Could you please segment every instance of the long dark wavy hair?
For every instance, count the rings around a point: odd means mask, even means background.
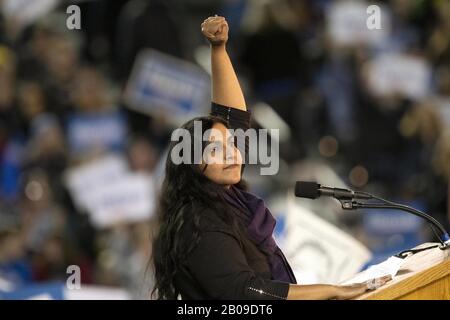
[[[176,275],[182,263],[199,242],[201,234],[201,219],[204,212],[203,208],[213,209],[215,213],[237,233],[245,232],[241,224],[236,217],[236,210],[226,203],[223,196],[225,188],[208,179],[203,173],[204,169],[194,162],[194,152],[191,152],[191,164],[175,164],[171,158],[171,154],[178,141],[172,141],[169,146],[165,169],[165,176],[159,196],[158,221],[159,229],[153,241],[152,258],[155,277],[155,285],[151,293],[152,297],[159,299],[177,299],[179,293],[174,284]],[[194,143],[198,143],[205,131],[212,128],[215,123],[221,123],[228,127],[227,123],[221,118],[213,116],[206,116],[192,119],[179,128],[188,130],[191,137],[191,150],[194,150]],[[181,238],[181,232],[186,223],[192,223],[194,230],[191,241]],[[202,136],[194,137],[194,121],[200,121],[202,125]],[[242,180],[234,186],[243,189],[247,188],[245,182]],[[202,142],[202,153],[208,143]]]

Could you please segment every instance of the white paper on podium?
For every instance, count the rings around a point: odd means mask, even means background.
[[[372,279],[383,277],[388,275],[394,278],[398,271],[404,263],[407,258],[402,259],[394,256],[391,256],[386,260],[376,265],[371,266],[362,272],[340,284],[347,285],[357,283],[362,283]]]

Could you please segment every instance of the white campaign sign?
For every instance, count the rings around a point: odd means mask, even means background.
[[[338,283],[357,273],[371,257],[370,251],[358,241],[352,237],[316,215],[312,212],[305,208],[301,207],[296,199],[289,197],[287,206],[286,235],[283,248],[299,283]]]
[[[146,174],[129,172],[126,161],[121,156],[109,155],[72,169],[67,172],[65,181],[77,207],[82,210],[86,211],[90,216],[92,223],[99,228],[106,228],[115,224],[122,223],[129,223],[141,221],[149,219],[153,215],[155,201],[154,180],[152,176]]]
[[[107,155],[99,159],[94,160],[85,164],[69,169],[65,175],[65,182],[71,194],[76,206],[81,210],[86,210],[91,202],[90,199],[102,186],[114,183],[127,173],[127,164],[125,158],[115,155]]]
[[[58,0],[32,0],[34,1],[26,0],[4,0],[0,1],[1,9],[6,17],[13,18],[15,22],[19,24],[22,28],[34,22],[51,11],[56,8],[60,1]]]
[[[429,93],[431,77],[431,68],[425,60],[419,57],[411,56],[404,54],[383,54],[368,64],[368,79],[369,87],[375,95],[384,96],[398,93],[406,96],[412,99],[420,99],[426,97]]]
[[[371,21],[373,20],[372,11],[367,12],[368,4],[363,1],[349,1],[336,1],[329,6],[326,13],[327,31],[330,36],[333,43],[344,46],[360,44],[368,44],[375,45],[380,43],[386,39],[389,34],[390,26],[390,18],[388,13],[380,5],[380,28],[371,28]]]
[[[92,221],[94,225],[100,228],[104,228],[119,223],[129,223],[143,221],[150,218],[152,214],[154,206],[154,194],[153,181],[150,176],[141,174],[128,174],[115,183],[107,185],[99,189],[96,193],[90,200],[90,209]]]
[[[63,290],[64,300],[131,300],[132,298],[131,294],[126,290],[121,288],[101,286],[89,285],[83,285],[80,290],[73,290],[67,289]]]

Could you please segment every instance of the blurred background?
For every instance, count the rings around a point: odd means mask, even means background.
[[[369,265],[423,242],[436,241],[427,224],[412,215],[387,211],[343,211],[334,199],[321,199],[316,201],[292,199],[292,189],[296,180],[315,180],[324,185],[359,189],[427,211],[449,229],[450,123],[450,0],[333,1],[329,0],[103,0],[81,1],[38,0],[0,0],[0,299],[39,297],[56,299],[87,298],[149,299],[153,273],[148,264],[151,253],[151,235],[155,227],[155,203],[171,131],[193,116],[209,112],[210,90],[209,46],[200,33],[200,23],[213,14],[225,15],[230,25],[229,51],[253,114],[254,128],[280,128],[280,170],[276,176],[261,176],[257,165],[248,166],[244,177],[249,183],[251,191],[264,198],[277,219],[276,236],[302,283],[327,282],[336,283]],[[375,3],[381,10],[381,30],[368,30],[366,7]],[[69,265],[79,266],[83,291],[66,290]],[[80,8],[80,29],[68,29],[68,6],[75,4]]]

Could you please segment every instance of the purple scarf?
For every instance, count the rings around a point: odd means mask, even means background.
[[[232,185],[226,192],[226,201],[238,209],[246,213],[244,218],[250,240],[262,251],[267,254],[272,275],[271,279],[291,283],[296,283],[295,277],[284,255],[277,245],[273,237],[273,232],[276,222],[274,218],[262,199],[248,192],[242,190]]]

